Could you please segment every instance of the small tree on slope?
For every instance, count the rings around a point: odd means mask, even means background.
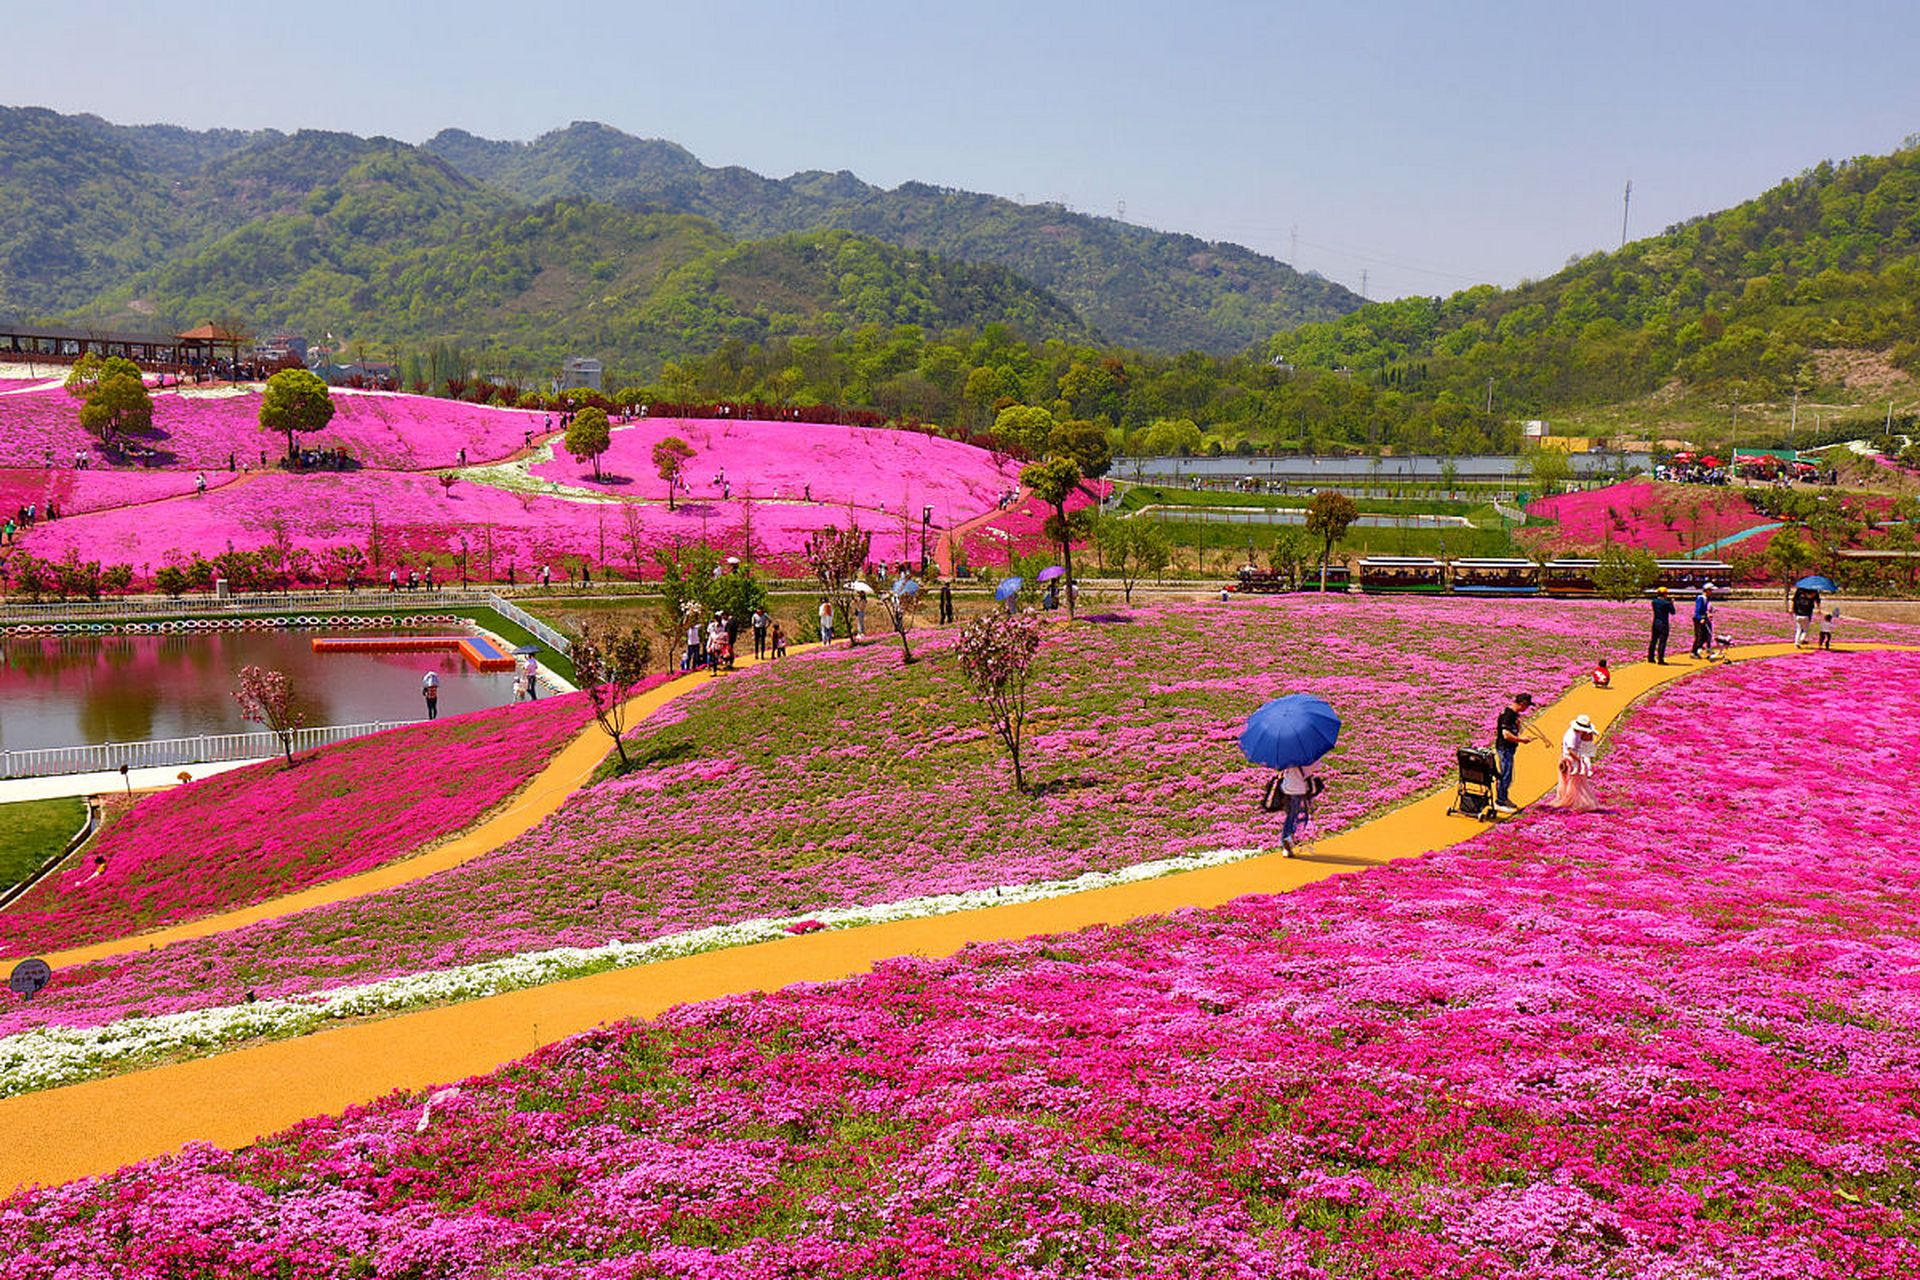
[[[262,724],[280,739],[289,769],[293,764],[291,745],[294,734],[304,726],[304,715],[295,708],[292,680],[284,672],[248,665],[238,672],[239,687],[234,694],[245,721]]]
[[[978,616],[962,630],[956,652],[967,683],[1011,757],[1016,790],[1025,791],[1022,750],[1027,711],[1027,688],[1033,663],[1043,635],[1039,619],[1031,614],[1011,615],[991,612]]]
[[[628,719],[633,690],[646,676],[652,645],[642,625],[619,626],[602,622],[587,623],[571,654],[580,688],[586,694],[596,720],[615,745],[623,772],[631,765],[622,741]]]

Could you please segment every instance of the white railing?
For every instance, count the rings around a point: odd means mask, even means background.
[[[497,595],[488,595],[487,601],[490,608],[503,617],[515,623],[543,641],[552,649],[570,658],[572,644],[563,634],[512,603]]]
[[[207,734],[191,737],[18,750],[0,751],[0,778],[44,777],[86,773],[109,773],[137,769],[264,759],[284,754],[279,735],[265,730],[232,734]],[[394,721],[303,728],[293,733],[292,750],[304,751],[418,721]]]

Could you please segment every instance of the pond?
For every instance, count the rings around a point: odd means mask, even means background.
[[[249,731],[260,727],[243,722],[233,695],[239,668],[252,664],[288,673],[309,726],[411,720],[424,715],[420,686],[425,671],[435,670],[441,678],[440,713],[450,715],[506,704],[512,700],[512,673],[479,673],[455,652],[369,653],[314,653],[311,640],[331,634],[365,638],[380,631],[320,629],[309,631],[205,631],[179,635],[31,636],[0,639],[0,751]]]

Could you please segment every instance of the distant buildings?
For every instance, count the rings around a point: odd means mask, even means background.
[[[602,390],[603,364],[597,359],[575,356],[563,362],[559,389],[584,388],[598,391]]]
[[[303,365],[307,363],[309,348],[308,340],[302,335],[282,333],[270,336],[257,342],[254,347],[254,356],[257,362],[270,365],[283,364],[290,360]]]

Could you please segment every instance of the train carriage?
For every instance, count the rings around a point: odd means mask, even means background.
[[[1540,581],[1543,592],[1551,597],[1589,597],[1596,594],[1594,573],[1598,566],[1598,560],[1589,558],[1559,558],[1547,563],[1540,569]]]
[[[1692,559],[1658,560],[1659,577],[1658,585],[1665,586],[1673,593],[1691,593],[1703,586],[1711,584],[1715,589],[1710,593],[1715,599],[1728,597],[1728,589],[1733,573],[1732,566],[1724,562]]]
[[[1452,561],[1449,567],[1450,588],[1454,594],[1482,596],[1529,596],[1541,594],[1540,568],[1534,561],[1522,558],[1463,558]]]
[[[1357,577],[1361,591],[1370,594],[1444,594],[1446,590],[1445,564],[1437,559],[1426,557],[1368,557],[1357,561]]]

